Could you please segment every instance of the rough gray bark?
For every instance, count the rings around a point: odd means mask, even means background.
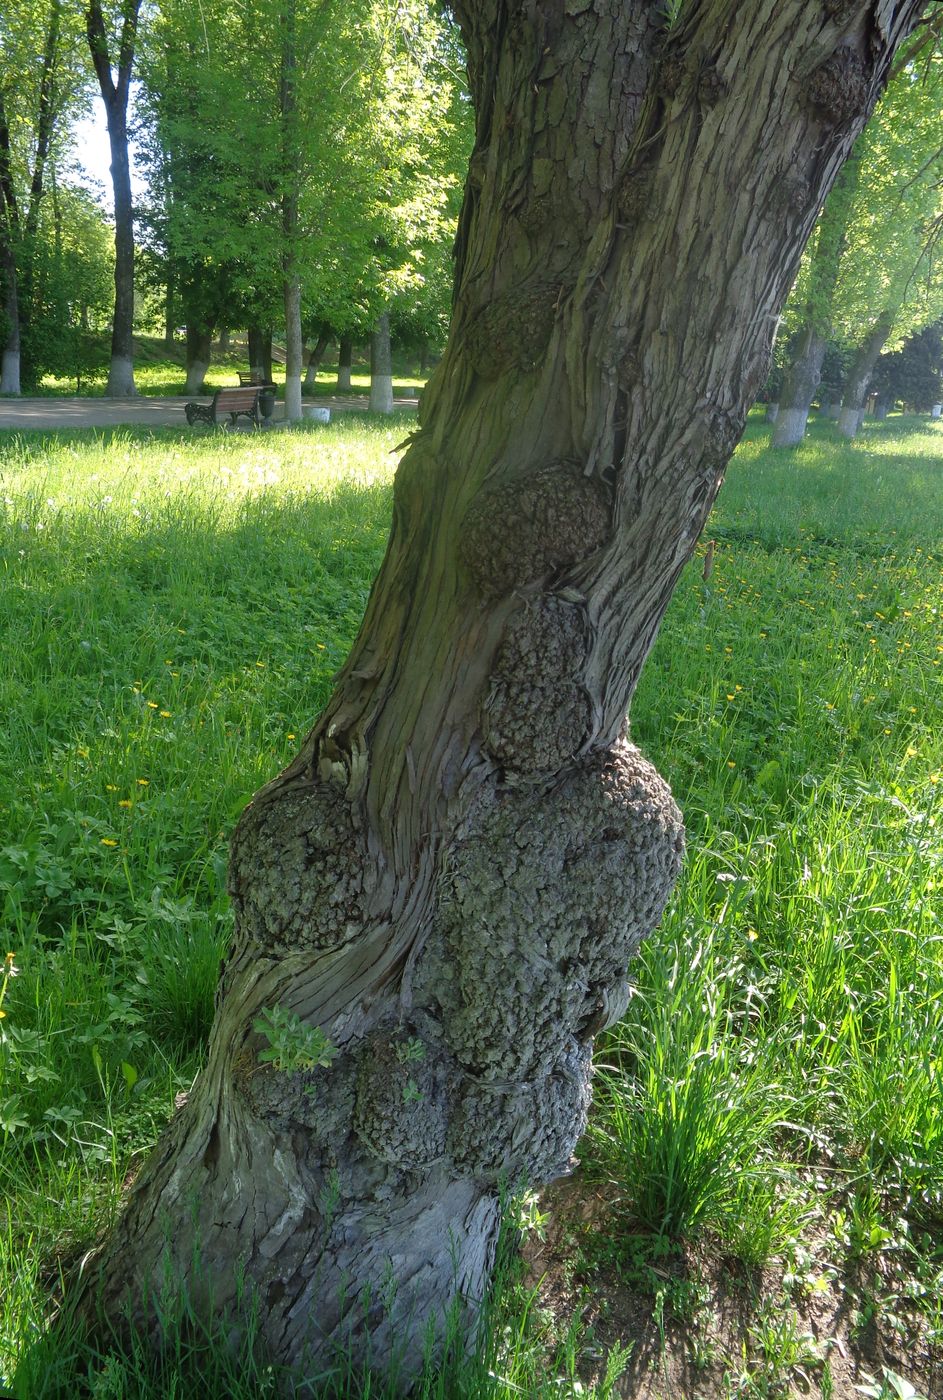
[[[587,1115],[592,1036],[625,1008],[628,959],[660,915],[681,862],[682,822],[664,783],[624,736],[629,702],[679,573],[690,556],[767,365],[771,333],[820,203],[879,91],[895,46],[915,21],[921,5],[770,0],[687,5],[667,43],[661,7],[642,1],[555,6],[467,0],[455,7],[466,38],[478,129],[458,238],[453,326],[448,348],[422,400],[421,429],[397,471],[390,545],[357,641],[329,702],[293,763],[249,804],[233,839],[230,883],[237,921],[205,1070],[141,1175],[116,1231],[86,1278],[113,1319],[126,1301],[143,1327],[160,1328],[146,1301],[168,1273],[180,1279],[198,1310],[235,1313],[238,1276],[258,1295],[263,1338],[277,1360],[297,1365],[340,1347],[384,1363],[399,1344],[407,1379],[450,1308],[470,1319],[487,1284],[498,1223],[500,1181],[545,1181],[565,1168]],[[259,1013],[277,1005],[327,1035],[339,1053],[328,1068],[277,1071],[260,1061]]]
[[[351,337],[341,335],[339,342],[339,359],[338,364],[337,387],[338,391],[349,391],[351,387],[351,375],[353,344]]]
[[[376,327],[371,335],[371,382],[369,404],[370,412],[391,413],[393,409],[392,368],[389,313],[385,313],[379,317]]]
[[[113,78],[106,33],[100,0],[90,0],[86,16],[88,41],[105,108],[110,147],[115,221],[115,299],[112,334],[111,362],[106,390],[106,396],[123,397],[135,394],[133,370],[134,251],[133,211],[128,146],[127,111],[130,82],[134,56],[140,0],[122,0],[119,51],[116,65],[117,81]]]

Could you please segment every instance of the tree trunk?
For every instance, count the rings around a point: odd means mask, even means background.
[[[217,342],[218,348],[222,354],[229,351],[230,345],[230,330],[226,327],[220,328]]]
[[[296,422],[302,420],[302,362],[304,338],[302,329],[301,284],[297,255],[297,244],[299,235],[300,159],[298,127],[296,54],[297,0],[282,0],[279,12],[280,39],[279,126],[282,177],[281,212],[283,295],[286,329],[285,393],[285,421]]]
[[[371,337],[371,382],[369,408],[371,412],[382,413],[391,413],[393,409],[392,370],[389,317],[388,313],[384,313],[379,319]]]
[[[139,0],[123,0],[121,7],[122,25],[117,66],[117,83],[113,78],[100,0],[89,0],[87,19],[88,41],[106,111],[111,157],[111,172],[114,196],[115,240],[115,297],[110,368],[105,395],[112,397],[126,397],[136,393],[133,374],[134,252],[133,210],[128,147],[127,110],[130,80],[134,54]]]
[[[348,336],[341,336],[339,342],[339,356],[337,382],[337,391],[349,391],[351,387],[351,374],[353,345],[352,338]]]
[[[548,6],[465,0],[453,5],[466,37],[479,128],[456,246],[455,304],[449,346],[423,398],[420,430],[397,471],[390,545],[360,633],[332,698],[295,759],[245,810],[232,842],[230,883],[236,921],[205,1070],[141,1174],[113,1236],[83,1286],[115,1320],[127,1303],[139,1325],[160,1333],[154,1300],[176,1278],[199,1314],[238,1315],[240,1295],[257,1297],[262,1337],[276,1360],[309,1369],[339,1347],[386,1365],[399,1347],[403,1387],[446,1321],[470,1322],[489,1279],[503,1183],[546,1181],[565,1170],[588,1113],[592,1036],[625,1008],[629,958],[659,917],[679,867],[683,828],[667,787],[626,738],[627,707],[673,589],[709,511],[753,396],[766,379],[772,330],[823,196],[879,91],[895,45],[917,18],[920,3],[846,3],[840,23],[808,0],[688,6],[666,45],[663,9],[646,1]],[[317,1069],[317,1032],[329,1038],[337,1056]]]
[[[173,351],[175,347],[176,313],[173,284],[171,276],[168,272],[168,279],[165,290],[164,309],[164,348],[169,351]]]
[[[770,424],[775,424],[779,414],[779,402],[772,402],[767,404],[765,415],[765,421]]]
[[[860,430],[864,417],[870,383],[879,356],[892,330],[898,307],[884,309],[875,321],[856,351],[847,376],[846,387],[838,422],[839,431],[849,440],[853,439]]]
[[[827,344],[826,339],[809,327],[804,334],[798,351],[785,373],[771,445],[775,447],[794,446],[801,442],[805,434],[811,402],[821,378],[821,369]]]
[[[209,325],[188,323],[186,330],[186,372],[185,395],[196,395],[200,393],[211,362],[213,327]]]
[[[272,381],[272,329],[264,330],[256,325],[249,325],[247,334],[250,373],[257,379],[268,383]]]
[[[295,273],[284,283],[284,298],[286,325],[285,421],[300,421],[302,417],[302,385],[301,381],[303,340],[301,321],[301,280]]]
[[[0,360],[0,394],[20,395],[21,339],[18,275],[16,251],[19,231],[18,205],[13,180],[9,129],[3,101],[3,94],[0,90],[0,291],[2,295],[0,306],[0,325],[3,329],[4,337]]]
[[[322,329],[315,344],[309,354],[304,382],[304,388],[313,392],[317,382],[317,377],[324,354],[332,339],[332,335],[329,329]]]
[[[821,381],[823,363],[831,330],[832,308],[856,190],[860,165],[860,152],[855,152],[847,162],[826,202],[817,226],[809,280],[809,290],[804,325],[797,350],[785,373],[779,400],[779,411],[772,439],[772,447],[797,446],[804,437],[812,400]]]
[[[825,417],[831,421],[835,421],[839,418],[841,406],[840,402],[833,401],[826,403],[824,409]]]
[[[5,326],[5,335],[0,362],[0,394],[19,395],[21,391],[20,374],[20,327],[17,272],[15,252],[8,234],[8,225],[5,215],[3,197],[0,193],[0,290],[2,297],[0,304],[0,325]]]

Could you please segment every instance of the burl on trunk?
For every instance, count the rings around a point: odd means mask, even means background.
[[[669,31],[663,7],[645,0],[464,0],[454,6],[467,43],[478,126],[458,239],[453,327],[448,350],[423,400],[421,427],[397,472],[391,542],[360,634],[329,704],[294,762],[253,800],[235,831],[230,876],[237,924],[205,1070],[140,1177],[116,1230],[87,1274],[86,1290],[158,1331],[147,1301],[170,1275],[191,1292],[196,1307],[237,1310],[237,1277],[251,1285],[272,1356],[305,1371],[341,1347],[382,1363],[399,1347],[408,1373],[451,1307],[472,1316],[489,1280],[503,1183],[546,1181],[565,1169],[588,1114],[592,1036],[624,1009],[629,958],[660,915],[680,866],[683,825],[666,785],[626,737],[628,703],[681,569],[690,556],[766,366],[776,318],[818,208],[878,93],[895,46],[917,19],[920,0],[687,0]],[[258,1058],[268,1045],[255,1023],[276,1007],[324,1033],[338,1052],[328,1067],[278,1070]]]

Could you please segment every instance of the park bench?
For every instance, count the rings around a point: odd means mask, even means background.
[[[215,426],[228,414],[232,425],[236,423],[239,416],[247,416],[257,427],[261,424],[263,415],[260,409],[259,399],[266,386],[251,385],[217,389],[210,405],[188,402],[184,407],[189,426],[201,421]]]
[[[250,372],[239,371],[238,373],[240,386],[274,387],[273,381],[265,379],[263,375],[257,371],[248,371]]]

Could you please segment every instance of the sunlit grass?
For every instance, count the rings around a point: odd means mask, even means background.
[[[717,549],[705,581],[703,545],[683,576],[633,706],[633,736],[667,776],[686,812],[690,857],[672,908],[635,963],[637,990],[626,1019],[600,1046],[599,1107],[586,1157],[612,1200],[609,1228],[689,1235],[711,1229],[751,1262],[794,1243],[810,1210],[835,1240],[866,1241],[900,1229],[920,1257],[926,1310],[935,1293],[933,1252],[943,1231],[943,627],[943,429],[893,419],[850,448],[821,426],[798,452],[771,454],[763,426],[751,426],[706,533]],[[403,427],[356,418],[305,434],[198,435],[174,430],[0,435],[0,707],[0,908],[20,974],[8,987],[0,1048],[0,1182],[9,1205],[0,1259],[0,1376],[37,1332],[56,1263],[110,1218],[127,1173],[194,1074],[208,1025],[217,962],[230,925],[224,884],[228,833],[248,796],[290,759],[320,708],[357,627],[388,533],[393,463]],[[574,1345],[542,1335],[518,1297],[489,1367],[508,1384],[469,1395],[537,1394],[545,1343],[565,1378]]]

